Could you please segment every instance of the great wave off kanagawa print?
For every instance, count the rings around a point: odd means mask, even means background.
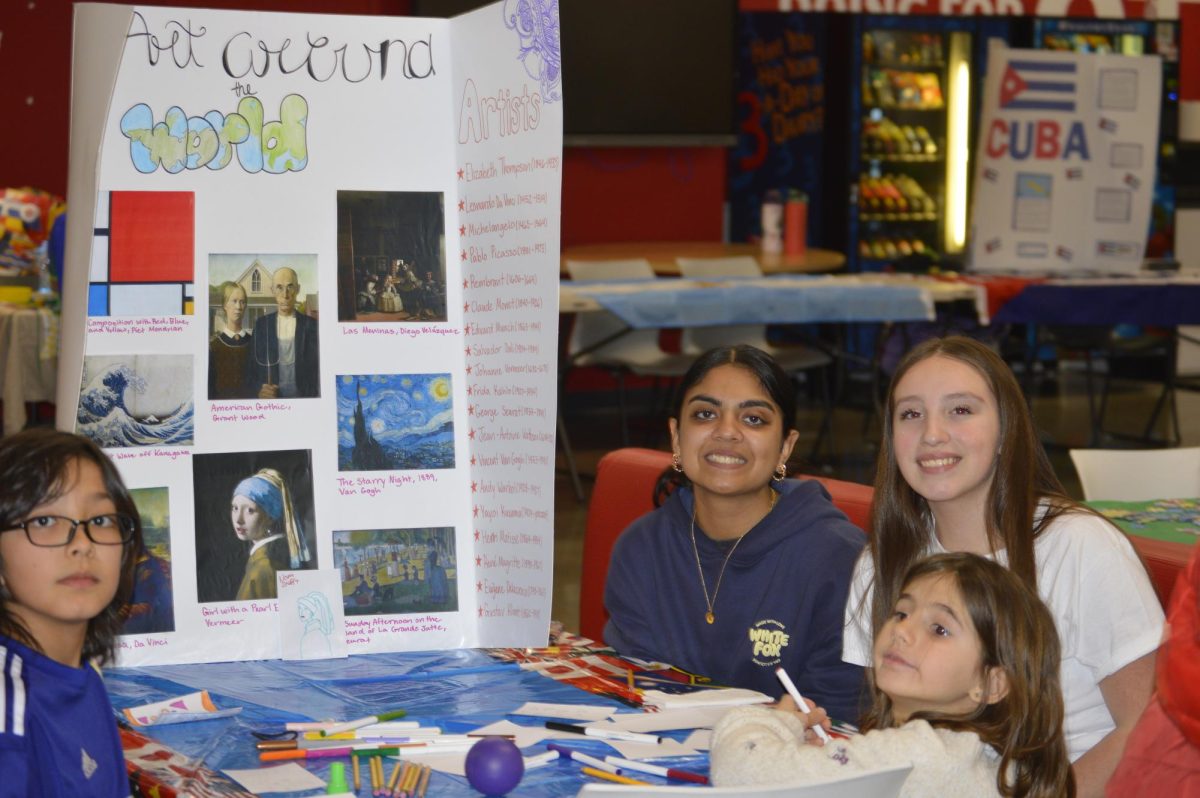
[[[185,446],[194,444],[193,359],[189,356],[165,355],[86,356],[75,430],[105,448],[160,446]]]

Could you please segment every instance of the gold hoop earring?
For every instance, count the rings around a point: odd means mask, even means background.
[[[681,459],[679,454],[675,453],[672,457],[672,467],[675,472],[682,474],[683,470],[681,463]]]
[[[780,463],[775,470],[772,479],[778,482],[783,481],[787,475],[787,469],[786,464]]]

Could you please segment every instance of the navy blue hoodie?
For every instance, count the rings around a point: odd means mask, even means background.
[[[843,615],[855,561],[866,542],[865,534],[848,520],[817,481],[788,480],[772,484],[781,494],[773,510],[745,535],[730,558],[714,604],[715,624],[705,622],[706,606],[690,533],[694,495],[688,487],[677,490],[662,507],[639,518],[624,531],[614,546],[605,589],[605,604],[610,616],[603,637],[621,654],[668,663],[725,685],[750,688],[777,697],[783,692],[773,670],[783,664],[803,696],[838,719],[857,722],[863,683],[863,669],[842,661]],[[695,539],[710,598],[732,542],[714,542],[697,525]]]

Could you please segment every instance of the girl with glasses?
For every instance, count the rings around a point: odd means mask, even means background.
[[[131,791],[111,706],[97,667],[113,659],[122,609],[131,594],[134,563],[143,543],[137,509],[114,466],[93,441],[49,429],[31,429],[0,440],[0,672],[0,774],[0,796],[68,795],[125,798]]]

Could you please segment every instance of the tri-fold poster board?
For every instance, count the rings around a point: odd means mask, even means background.
[[[322,651],[337,637],[350,653],[465,647],[544,645],[550,618],[562,122],[557,13],[532,17],[508,1],[451,20],[292,14],[84,4],[76,5],[68,236],[58,402],[60,424],[104,446],[135,493],[147,540],[119,658],[126,665],[280,657],[282,628],[297,628],[299,650]],[[282,625],[281,582],[295,598]],[[344,636],[329,626],[340,615]]]
[[[1064,274],[1133,272],[1141,267],[1149,231],[1157,162],[1162,76],[1161,57],[1013,49],[997,39],[990,41],[973,190],[971,269],[981,271],[1055,272]]]

